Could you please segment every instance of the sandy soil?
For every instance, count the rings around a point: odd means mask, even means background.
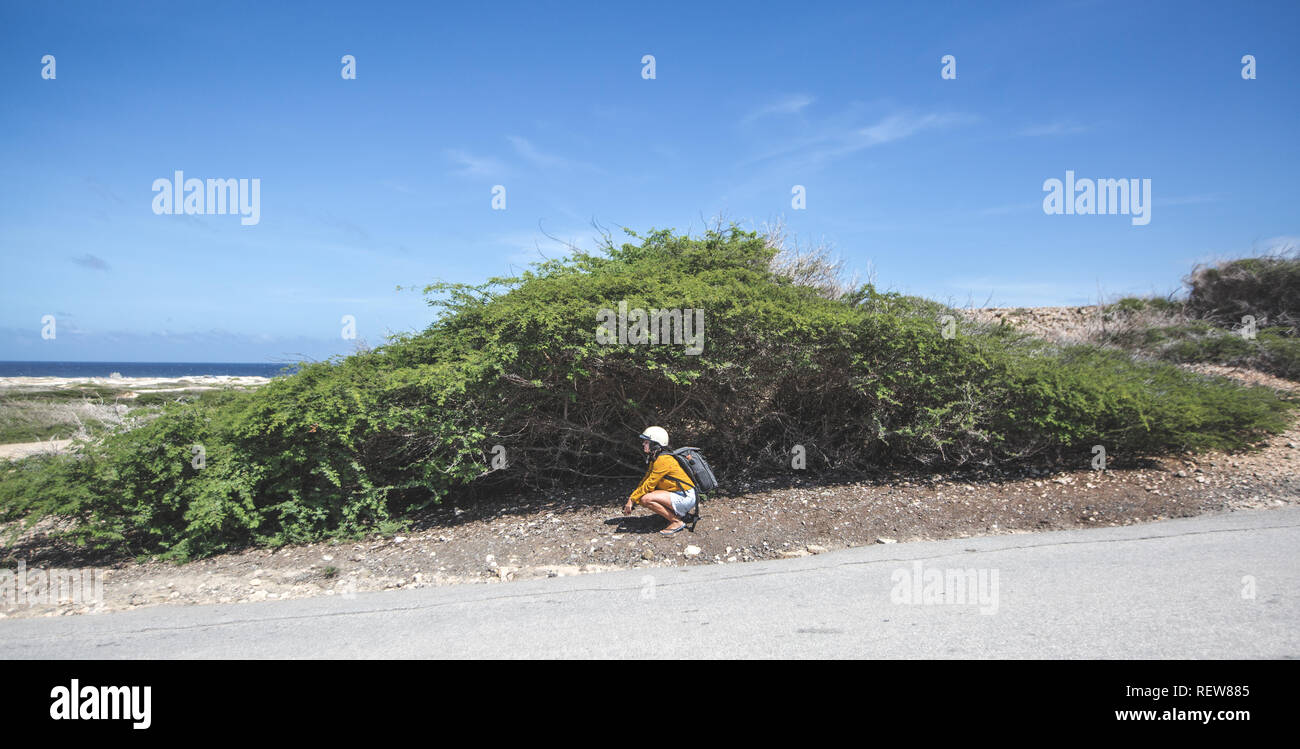
[[[1096,306],[1076,306],[1072,307],[1006,308],[986,308],[965,310],[965,314],[976,323],[1009,324],[1037,336],[1060,342],[1078,342],[1088,338],[1102,328],[1101,308]]]
[[[73,442],[69,439],[51,439],[53,440],[23,443],[13,443],[0,445],[0,459],[19,459],[42,453],[57,453],[62,451]]]

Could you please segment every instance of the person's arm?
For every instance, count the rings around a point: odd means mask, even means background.
[[[660,455],[656,459],[644,479],[630,495],[629,500],[634,504],[640,501],[643,496],[656,488],[661,480],[671,469],[673,458],[667,455]]]

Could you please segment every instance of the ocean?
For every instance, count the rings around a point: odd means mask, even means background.
[[[124,377],[176,377],[206,375],[228,375],[273,377],[296,371],[296,365],[277,363],[149,362],[54,362],[0,361],[0,377],[107,377],[115,372]],[[290,368],[287,372],[280,371],[286,367]]]

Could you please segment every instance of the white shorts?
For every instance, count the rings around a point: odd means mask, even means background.
[[[697,503],[697,499],[694,488],[683,490],[679,489],[668,492],[672,495],[672,504],[674,512],[680,517],[684,517],[694,509]]]

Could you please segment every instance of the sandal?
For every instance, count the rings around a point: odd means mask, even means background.
[[[684,530],[687,526],[684,524],[672,530],[661,530],[659,533],[666,536],[672,535]]]

